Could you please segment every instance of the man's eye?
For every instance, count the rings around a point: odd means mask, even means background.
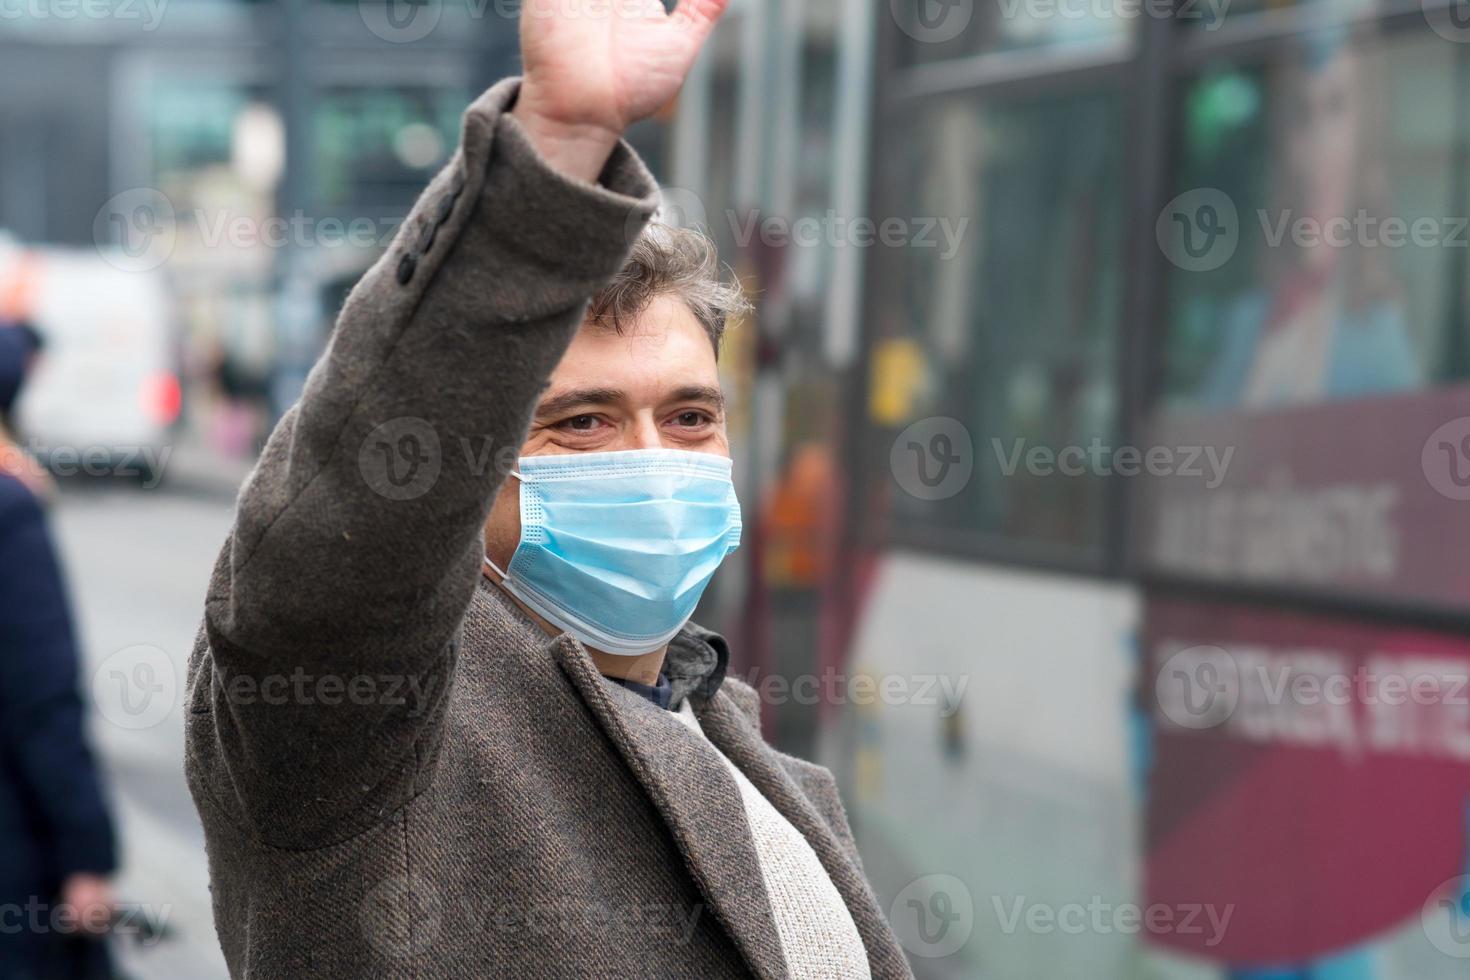
[[[680,413],[676,418],[679,425],[689,427],[698,426],[704,424],[708,421],[708,417],[705,413],[698,411],[691,410]]]
[[[580,415],[568,419],[562,422],[561,425],[574,431],[590,431],[596,426],[597,418],[592,415]]]

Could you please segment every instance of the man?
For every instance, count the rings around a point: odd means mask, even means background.
[[[0,425],[0,980],[58,980],[63,977],[106,975],[106,949],[101,943],[81,940],[105,932],[112,914],[112,895],[107,878],[115,868],[114,834],[95,765],[83,734],[83,707],[78,688],[78,653],[63,581],[38,496],[43,478],[32,460],[7,438]],[[8,417],[40,341],[31,328],[0,323],[0,417]]]
[[[830,773],[773,751],[759,739],[756,693],[725,675],[725,641],[686,621],[706,582],[740,536],[714,356],[732,300],[702,239],[667,229],[643,231],[656,206],[656,186],[619,134],[673,98],[725,0],[684,0],[669,14],[659,5],[526,3],[521,23],[525,78],[497,84],[466,112],[461,149],[416,207],[394,245],[350,296],[300,403],[281,422],[240,500],[236,525],[217,565],[191,670],[188,777],[206,829],[218,932],[234,977],[909,977],[905,961],[867,884]]]

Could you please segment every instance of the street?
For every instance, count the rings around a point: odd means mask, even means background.
[[[203,837],[183,776],[183,686],[187,659],[200,616],[209,571],[230,524],[231,502],[222,488],[205,494],[168,486],[147,492],[128,486],[67,486],[52,514],[52,524],[68,578],[84,656],[81,684],[91,709],[91,735],[106,775],[121,836],[123,869],[116,883],[120,901],[139,904],[169,928],[169,937],[152,945],[125,939],[117,945],[126,973],[135,980],[213,980],[227,975],[212,926]],[[151,670],[165,696],[135,720],[119,712],[109,698],[95,696],[118,666]],[[149,656],[126,665],[131,650],[149,651]]]

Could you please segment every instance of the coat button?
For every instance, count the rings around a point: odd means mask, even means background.
[[[400,285],[407,285],[413,277],[416,271],[417,263],[417,258],[411,254],[405,254],[400,261],[397,270],[397,280]]]

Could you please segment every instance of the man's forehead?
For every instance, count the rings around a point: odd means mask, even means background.
[[[644,392],[693,384],[719,387],[719,369],[708,335],[695,317],[677,304],[683,316],[651,307],[636,319],[624,321],[619,327],[590,321],[580,328],[553,373],[548,396],[569,388],[611,387]]]

